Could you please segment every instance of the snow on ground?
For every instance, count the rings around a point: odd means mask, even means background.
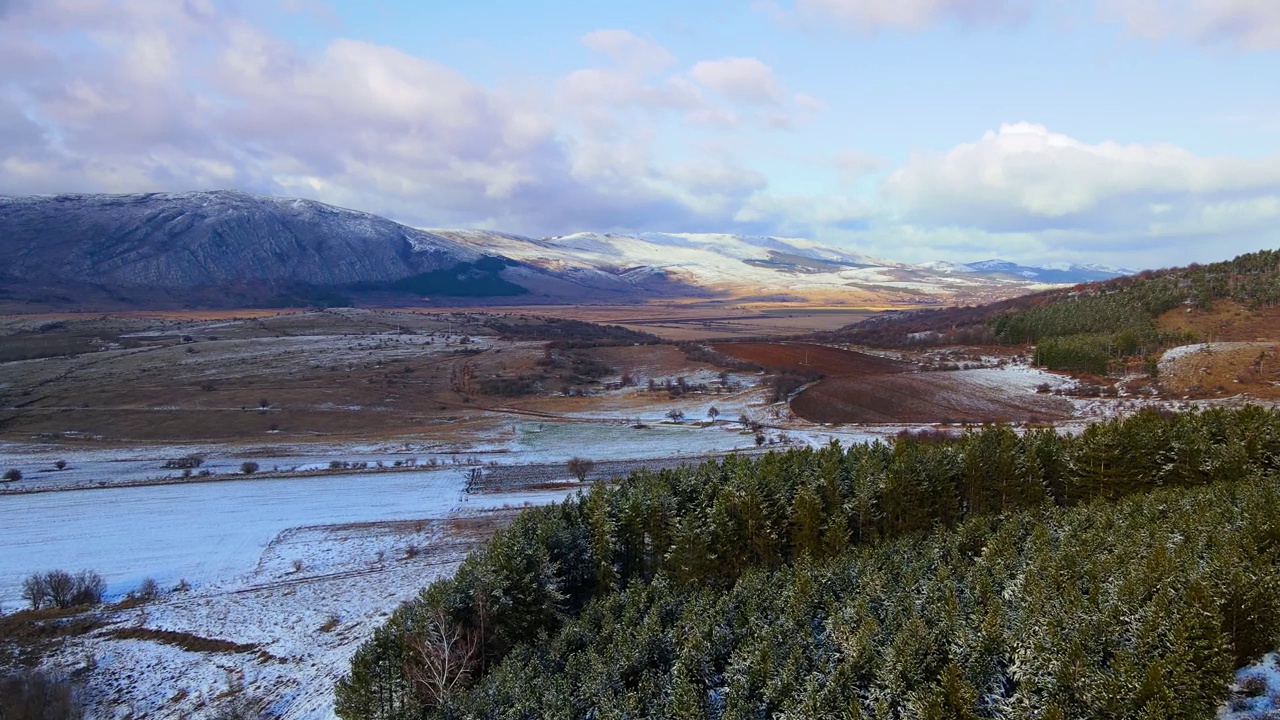
[[[1231,688],[1232,696],[1220,710],[1217,716],[1219,720],[1256,720],[1280,717],[1280,657],[1275,653],[1269,653],[1257,662],[1236,671],[1235,680]]]
[[[755,447],[755,437],[732,421],[742,412],[763,422],[770,447],[786,444],[821,446],[835,438],[845,445],[892,436],[920,425],[820,426],[798,420],[781,405],[766,405],[762,390],[635,403],[627,388],[591,410],[546,420],[516,415],[484,439],[443,452],[426,438],[330,444],[89,449],[13,444],[0,448],[0,464],[27,463],[30,482],[62,483],[67,491],[0,495],[0,608],[20,607],[20,580],[26,574],[56,568],[97,570],[116,598],[150,576],[167,590],[159,601],[112,613],[112,628],[72,640],[51,659],[54,669],[84,672],[95,717],[187,717],[209,712],[235,688],[272,702],[271,709],[284,719],[315,720],[332,717],[332,688],[357,648],[396,606],[436,578],[451,573],[480,532],[469,535],[457,529],[498,509],[558,502],[577,488],[473,495],[462,492],[471,463],[514,465],[561,463],[575,454],[603,461],[721,454]],[[326,468],[332,460],[391,464],[415,454],[420,467],[393,472],[336,470],[311,477],[242,477],[237,481],[130,487],[96,487],[100,479],[147,478],[164,473],[162,461],[197,451],[208,456],[208,468],[233,473],[242,457],[255,459],[265,470]],[[1022,365],[961,371],[975,383],[1019,393],[1069,385],[1068,379]],[[195,652],[151,639],[113,639],[106,634],[132,628],[170,631],[246,645],[237,651]],[[1141,398],[1079,399],[1076,423],[1132,412],[1152,402]],[[719,423],[700,424],[711,404],[722,410]],[[684,424],[662,422],[671,408],[686,412]],[[58,457],[69,460],[67,471],[43,473]],[[441,466],[422,467],[433,456]],[[173,590],[184,579],[189,590]],[[631,427],[637,418],[649,427]]]
[[[10,611],[20,606],[20,577],[52,568],[95,569],[107,579],[109,596],[118,597],[151,576],[167,591],[159,601],[115,613],[113,630],[142,628],[255,646],[251,649],[216,652],[194,652],[150,639],[113,639],[101,633],[72,640],[54,659],[54,667],[70,672],[86,670],[94,717],[187,717],[210,709],[232,687],[244,685],[246,695],[272,699],[274,711],[283,718],[331,718],[333,685],[345,670],[352,652],[391,611],[437,577],[452,572],[467,550],[469,540],[451,531],[451,524],[486,515],[489,510],[559,502],[577,488],[478,495],[463,494],[464,469],[451,469],[141,487],[126,487],[6,496],[0,502],[0,600]]]
[[[12,609],[21,604],[20,581],[28,574],[55,568],[98,570],[108,582],[108,594],[120,595],[150,576],[166,586],[184,579],[198,586],[252,569],[264,547],[279,533],[292,527],[371,521],[443,517],[461,503],[464,479],[460,470],[391,473],[115,488],[0,496],[0,574],[0,606]]]
[[[1168,362],[1198,353],[1222,352],[1254,348],[1269,349],[1275,345],[1271,342],[1218,342],[1214,343],[1202,343],[1180,346],[1168,349],[1162,354],[1159,364],[1163,365]]]

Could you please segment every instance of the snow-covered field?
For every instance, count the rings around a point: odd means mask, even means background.
[[[445,471],[255,480],[28,494],[0,497],[0,544],[6,549],[0,556],[0,606],[12,609],[21,603],[20,582],[29,573],[56,568],[97,570],[108,581],[108,594],[121,595],[148,576],[169,587],[183,579],[197,586],[252,570],[264,547],[279,533],[292,527],[446,516],[462,503],[462,471]]]
[[[0,599],[9,611],[20,606],[20,579],[30,573],[54,568],[93,569],[103,574],[113,599],[153,577],[166,591],[158,602],[112,613],[112,629],[73,640],[54,657],[54,667],[70,672],[86,669],[93,717],[187,717],[215,707],[229,688],[243,686],[245,696],[267,699],[278,717],[325,718],[332,716],[332,688],[358,644],[399,604],[461,561],[468,544],[450,531],[450,523],[484,515],[489,510],[557,502],[574,490],[465,495],[463,469],[450,469],[101,489],[12,495],[0,498]],[[122,628],[155,629],[256,647],[251,651],[193,652],[149,639],[115,639],[104,634]]]

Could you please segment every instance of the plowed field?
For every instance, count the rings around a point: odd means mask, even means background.
[[[915,423],[1046,422],[1070,418],[1073,406],[1065,399],[1034,393],[1024,375],[1005,375],[999,370],[925,372],[908,362],[820,345],[800,343],[724,343],[713,345],[719,352],[780,371],[821,373],[825,378],[807,387],[791,400],[790,407],[796,415],[813,422],[844,423]]]
[[[716,350],[727,355],[774,369],[796,372],[817,372],[829,377],[878,375],[907,372],[913,368],[911,364],[887,358],[821,345],[805,343],[721,343],[711,346]]]
[[[791,408],[798,415],[813,422],[858,423],[879,423],[1044,422],[1065,419],[1071,415],[1072,405],[1062,398],[1036,394],[1023,388],[1007,388],[975,374],[982,371],[954,371],[884,375],[869,377],[839,377],[823,380],[804,390],[791,401]]]

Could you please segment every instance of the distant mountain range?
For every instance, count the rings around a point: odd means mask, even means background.
[[[1137,271],[1097,264],[1082,265],[1065,263],[1040,266],[1026,266],[999,259],[993,259],[957,266],[970,269],[969,271],[986,275],[1003,275],[1020,277],[1038,282],[1060,284],[1070,284],[1108,280],[1120,276],[1133,274]]]
[[[264,197],[231,191],[121,195],[0,196],[0,301],[9,309],[87,309],[288,305],[422,302],[535,304],[540,303],[630,302],[676,298],[720,299],[726,302],[798,302],[851,305],[976,303],[1024,294],[1046,285],[1109,279],[1130,271],[1099,266],[1024,266],[998,260],[960,265],[939,262],[913,266],[801,239],[720,234],[586,233],[539,239],[490,231],[414,229],[380,217],[308,200]]]

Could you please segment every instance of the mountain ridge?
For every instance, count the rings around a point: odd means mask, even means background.
[[[262,196],[231,190],[166,193],[0,196],[0,275],[6,279],[0,298],[9,304],[83,306],[111,304],[137,307],[339,303],[356,294],[365,302],[412,303],[450,297],[483,304],[486,298],[521,298],[521,303],[633,302],[677,298],[868,305],[965,303],[1024,294],[1050,283],[1076,282],[1060,271],[1007,264],[990,271],[905,264],[806,239],[717,233],[647,233],[582,232],[539,239],[491,230],[418,229],[372,214],[305,199]]]

